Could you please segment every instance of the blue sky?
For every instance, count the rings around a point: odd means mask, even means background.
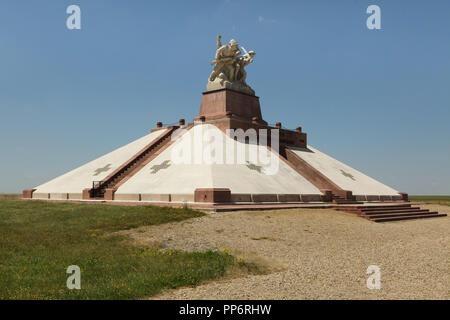
[[[309,144],[398,190],[412,194],[450,194],[450,46],[449,1],[378,1],[374,0],[310,1],[171,1],[43,0],[37,1],[1,0],[0,5],[0,193],[10,193],[38,185],[146,134],[159,121],[174,123],[181,117],[190,121],[197,115],[215,51],[217,34],[222,34],[224,42],[234,37],[246,49],[256,51],[255,61],[247,69],[247,81],[260,97],[263,116],[270,124],[279,121],[288,129],[301,125],[308,134]],[[66,8],[72,4],[80,5],[82,15],[82,30],[68,30]],[[380,5],[382,30],[368,30],[366,8],[372,4]]]

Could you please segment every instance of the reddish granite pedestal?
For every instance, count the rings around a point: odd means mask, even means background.
[[[216,126],[224,132],[228,129],[241,129],[245,131],[249,129],[255,129],[259,135],[259,129],[266,129],[268,138],[270,140],[271,130],[275,129],[279,129],[279,139],[280,147],[285,146],[293,146],[302,148],[306,148],[307,144],[307,135],[301,131],[301,127],[297,127],[296,131],[283,129],[280,122],[274,127],[268,126],[267,122],[263,120],[260,106],[259,97],[246,94],[228,89],[222,89],[215,91],[207,92],[203,93],[199,115],[194,120],[212,124]]]
[[[225,118],[231,114],[245,120],[252,121],[252,119],[262,124],[267,124],[262,118],[259,100],[259,97],[246,94],[227,89],[220,90],[203,93],[200,111],[198,118],[204,116],[207,120],[211,120]]]

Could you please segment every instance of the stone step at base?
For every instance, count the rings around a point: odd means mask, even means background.
[[[434,213],[432,213],[424,215],[418,215],[406,217],[390,217],[374,219],[371,219],[371,221],[378,222],[383,222],[396,221],[405,220],[420,219],[429,218],[444,217],[448,215],[444,214],[439,214],[436,212]]]
[[[437,212],[431,212],[427,209],[422,209],[416,206],[414,208],[410,202],[405,204],[385,205],[376,205],[350,206],[340,206],[338,205],[333,208],[336,210],[352,213],[374,222],[384,222],[416,219],[429,218],[446,216],[446,214],[440,214]]]
[[[413,209],[395,210],[385,210],[375,211],[371,211],[365,212],[367,211],[362,211],[362,214],[367,215],[371,215],[390,214],[398,214],[416,212],[429,212],[429,210],[425,209],[415,208],[411,208]]]
[[[337,200],[339,201],[333,200],[332,202],[336,204],[356,204],[361,203],[353,200]]]
[[[383,208],[376,208],[358,209],[361,210],[363,212],[372,212],[389,210],[390,211],[396,211],[409,210],[413,209],[416,210],[420,210],[420,207],[408,207],[404,206],[406,207],[401,207]]]
[[[368,205],[356,206],[357,208],[362,210],[364,209],[368,209],[385,208],[390,208],[388,209],[395,208],[399,208],[410,207],[413,205],[409,203],[405,204],[394,204],[376,205]]]
[[[357,210],[361,211],[368,210],[374,210],[395,209],[407,209],[411,208],[411,204],[406,204],[404,205],[366,205],[362,206],[358,205],[347,206],[343,205],[336,207],[336,209],[341,210]]]
[[[376,215],[368,214],[363,214],[360,216],[367,217],[370,219],[375,219],[385,217],[396,217],[409,216],[420,215],[433,214],[438,212],[431,212],[428,210],[421,210],[419,211],[413,211],[405,213],[396,213],[392,212],[388,213],[388,212],[381,214],[374,214]]]

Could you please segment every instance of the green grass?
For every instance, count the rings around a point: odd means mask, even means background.
[[[418,202],[422,202],[426,203],[433,204],[445,205],[450,206],[450,196],[425,196],[418,195],[414,196],[409,196],[409,200],[411,201]]]
[[[165,288],[196,285],[203,281],[223,276],[230,270],[240,265],[232,256],[222,252],[189,253],[174,251],[163,251],[153,248],[136,247],[123,236],[109,234],[114,231],[183,220],[204,215],[195,210],[139,206],[130,207],[126,206],[56,203],[32,201],[0,201],[0,299],[129,299],[142,298],[156,294]],[[78,265],[81,269],[81,290],[69,290],[66,285],[67,277],[66,270],[69,265]]]

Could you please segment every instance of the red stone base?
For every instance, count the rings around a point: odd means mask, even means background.
[[[194,197],[194,201],[197,202],[206,202],[210,203],[227,202],[231,202],[231,193],[230,189],[226,188],[199,188],[195,190]]]
[[[33,192],[37,189],[25,189],[24,191],[23,189],[22,198],[25,199],[31,199]]]
[[[215,91],[203,93],[199,116],[193,120],[212,124],[216,126],[225,133],[227,129],[241,129],[245,131],[249,129],[255,129],[258,135],[260,129],[267,129],[268,146],[270,144],[271,130],[275,129],[279,130],[279,139],[280,145],[293,146],[303,148],[307,147],[307,135],[301,131],[301,127],[297,127],[296,131],[283,129],[280,122],[274,127],[269,125],[262,118],[260,105],[258,97],[227,89],[223,89]]]
[[[340,207],[348,207],[348,205],[343,205],[327,203],[239,203],[182,203],[160,202],[141,202],[139,201],[129,202],[98,200],[89,200],[85,201],[75,200],[44,200],[50,202],[59,203],[63,202],[72,203],[108,205],[135,206],[149,205],[154,206],[165,207],[182,208],[187,205],[190,209],[205,211],[221,212],[234,211],[270,210],[291,209],[299,208],[318,209],[336,209]],[[397,202],[385,202],[380,204],[387,204],[398,205],[403,202],[395,201]],[[413,205],[416,203],[404,202]],[[35,201],[27,199],[23,201]]]
[[[90,194],[90,190],[92,189],[88,188],[85,188],[87,189],[83,189],[82,194],[82,199],[85,200],[89,200],[91,198]]]
[[[116,191],[116,189],[106,189],[104,195],[104,199],[107,200],[114,200],[114,194]]]
[[[209,120],[225,118],[228,114],[232,114],[236,116],[250,121],[254,119],[262,124],[267,124],[262,118],[259,100],[259,97],[246,94],[228,89],[223,89],[215,91],[203,93],[200,111],[198,118],[204,117]]]

